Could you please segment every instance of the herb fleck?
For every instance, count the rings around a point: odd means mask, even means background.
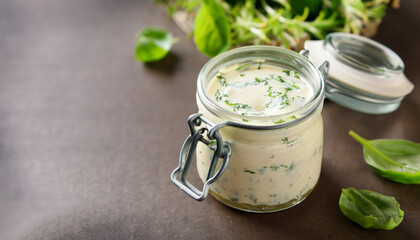
[[[210,140],[208,145],[209,147],[214,146],[218,143],[217,142],[216,140]]]
[[[294,143],[296,140],[297,139],[293,140],[289,140],[288,137],[286,137],[282,139],[284,145],[285,144],[290,145]]]
[[[255,80],[258,84],[263,83],[265,84],[263,85],[267,85],[268,83],[268,79],[267,78],[265,79],[255,78]]]
[[[247,104],[237,103],[233,103],[227,98],[230,97],[226,94],[223,94],[219,91],[221,90],[217,90],[215,94],[215,97],[217,101],[220,101],[224,102],[228,105],[233,107],[233,111],[236,112],[242,109],[248,110],[252,107]]]
[[[250,170],[246,170],[248,169],[242,171],[245,172],[252,174],[255,174],[255,172]]]
[[[268,92],[268,96],[273,98],[277,97],[281,95],[281,92],[275,91],[273,91],[271,86],[270,86],[267,91]]]
[[[281,81],[279,82],[285,83],[286,82],[279,74],[278,79]]]
[[[217,77],[218,78],[221,85],[223,86],[227,86],[227,82],[225,77],[221,74],[217,75]]]
[[[234,103],[233,106],[233,111],[236,112],[240,110],[241,109],[245,109],[247,110],[251,108],[248,104],[236,103]]]
[[[273,121],[274,124],[278,124],[283,123],[286,121],[282,119],[281,119],[277,121]]]
[[[281,164],[279,164],[277,165],[274,164],[270,166],[270,169],[274,171],[276,171],[282,168],[283,168],[287,169],[287,165]]]
[[[219,91],[221,90],[217,90],[215,94],[215,97],[217,101],[229,101],[227,100],[228,96],[227,94],[223,94]]]
[[[243,68],[250,65],[249,63],[245,63],[247,64],[243,64],[237,67],[235,70],[238,71]]]
[[[271,170],[276,171],[280,169],[284,169],[288,174],[291,170],[295,169],[295,162],[293,162],[288,166],[284,164],[277,164],[277,165],[275,164],[271,165],[270,168]]]
[[[255,195],[256,194],[249,194],[249,199],[255,203],[257,203],[258,200],[257,199]]]
[[[292,162],[288,168],[287,167],[286,172],[289,172],[293,170],[294,168],[295,170],[295,162]]]

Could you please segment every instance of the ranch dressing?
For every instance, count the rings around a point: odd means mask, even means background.
[[[250,64],[248,63],[240,65],[236,64],[219,70],[218,74],[213,78],[208,87],[208,92],[213,99],[220,106],[228,110],[244,115],[276,115],[293,111],[303,106],[313,95],[313,90],[309,85],[306,80],[302,79],[296,71],[263,64],[263,61],[258,64]]]
[[[293,206],[305,199],[316,185],[320,174],[322,156],[323,130],[322,118],[320,113],[323,103],[314,113],[298,124],[294,124],[289,127],[272,130],[260,131],[231,127],[227,127],[220,130],[223,139],[231,144],[233,151],[228,167],[219,180],[210,185],[210,193],[218,200],[232,207],[247,211],[258,212],[270,212],[285,209]],[[290,113],[300,108],[312,99],[315,91],[305,78],[293,70],[261,63],[236,64],[221,68],[208,84],[207,91],[213,102],[222,108],[244,117],[241,121],[246,124],[262,124],[245,118],[246,116],[270,116]],[[200,177],[204,182],[214,152],[207,145],[199,143],[196,150],[198,172]],[[199,110],[213,121],[218,122],[224,120],[212,115],[198,100]],[[278,124],[298,119],[302,115],[293,115],[286,118],[273,119],[271,124]]]

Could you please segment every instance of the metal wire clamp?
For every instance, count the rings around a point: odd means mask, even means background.
[[[212,122],[204,117],[199,112],[190,116],[188,120],[188,124],[190,128],[191,133],[186,139],[181,149],[179,159],[179,165],[171,174],[171,179],[173,183],[190,196],[196,200],[201,201],[207,198],[210,184],[214,182],[222,175],[226,168],[227,168],[232,151],[231,145],[227,142],[224,143],[218,131],[220,128]],[[201,191],[188,182],[187,177],[195,152],[198,142],[201,142],[207,145],[214,153],[211,161],[206,180]],[[220,160],[222,160],[221,165],[216,172],[216,166]],[[203,136],[207,135],[208,140]],[[180,181],[177,179],[180,174]],[[214,146],[213,144],[215,140],[216,144]]]

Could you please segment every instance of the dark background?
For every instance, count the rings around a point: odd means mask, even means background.
[[[270,214],[254,214],[242,212],[226,207],[210,197],[206,201],[196,202],[178,189],[169,181],[169,174],[177,166],[179,149],[188,133],[186,118],[197,110],[195,101],[196,79],[201,68],[208,60],[153,1],[69,0],[2,0],[0,4],[0,239],[418,239],[420,235],[420,186],[399,184],[379,177],[364,163],[361,146],[347,135],[350,128],[367,138],[403,138],[420,143],[420,75],[419,56],[420,2],[415,0],[403,0],[399,10],[389,9],[375,39],[397,52],[406,63],[406,75],[417,87],[403,102],[401,107],[394,113],[377,116],[359,113],[326,101],[323,112],[325,131],[323,167],[319,182],[313,193],[300,205],[282,212]],[[405,213],[404,219],[400,226],[391,231],[363,229],[346,218],[337,207],[341,188],[351,187],[367,189],[396,197]],[[134,38],[137,31],[145,25],[159,26],[167,29],[181,40],[173,48],[171,55],[162,62],[151,64],[138,63],[134,57]]]

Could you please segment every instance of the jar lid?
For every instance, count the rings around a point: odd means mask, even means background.
[[[332,33],[327,36],[325,40],[309,40],[305,42],[305,49],[309,50],[309,57],[317,66],[326,60],[331,64],[326,82],[326,96],[331,100],[352,109],[366,113],[379,114],[392,112],[398,108],[403,98],[412,91],[414,87],[404,74],[404,64],[402,60],[395,52],[383,45],[375,41],[365,37],[346,33]]]

